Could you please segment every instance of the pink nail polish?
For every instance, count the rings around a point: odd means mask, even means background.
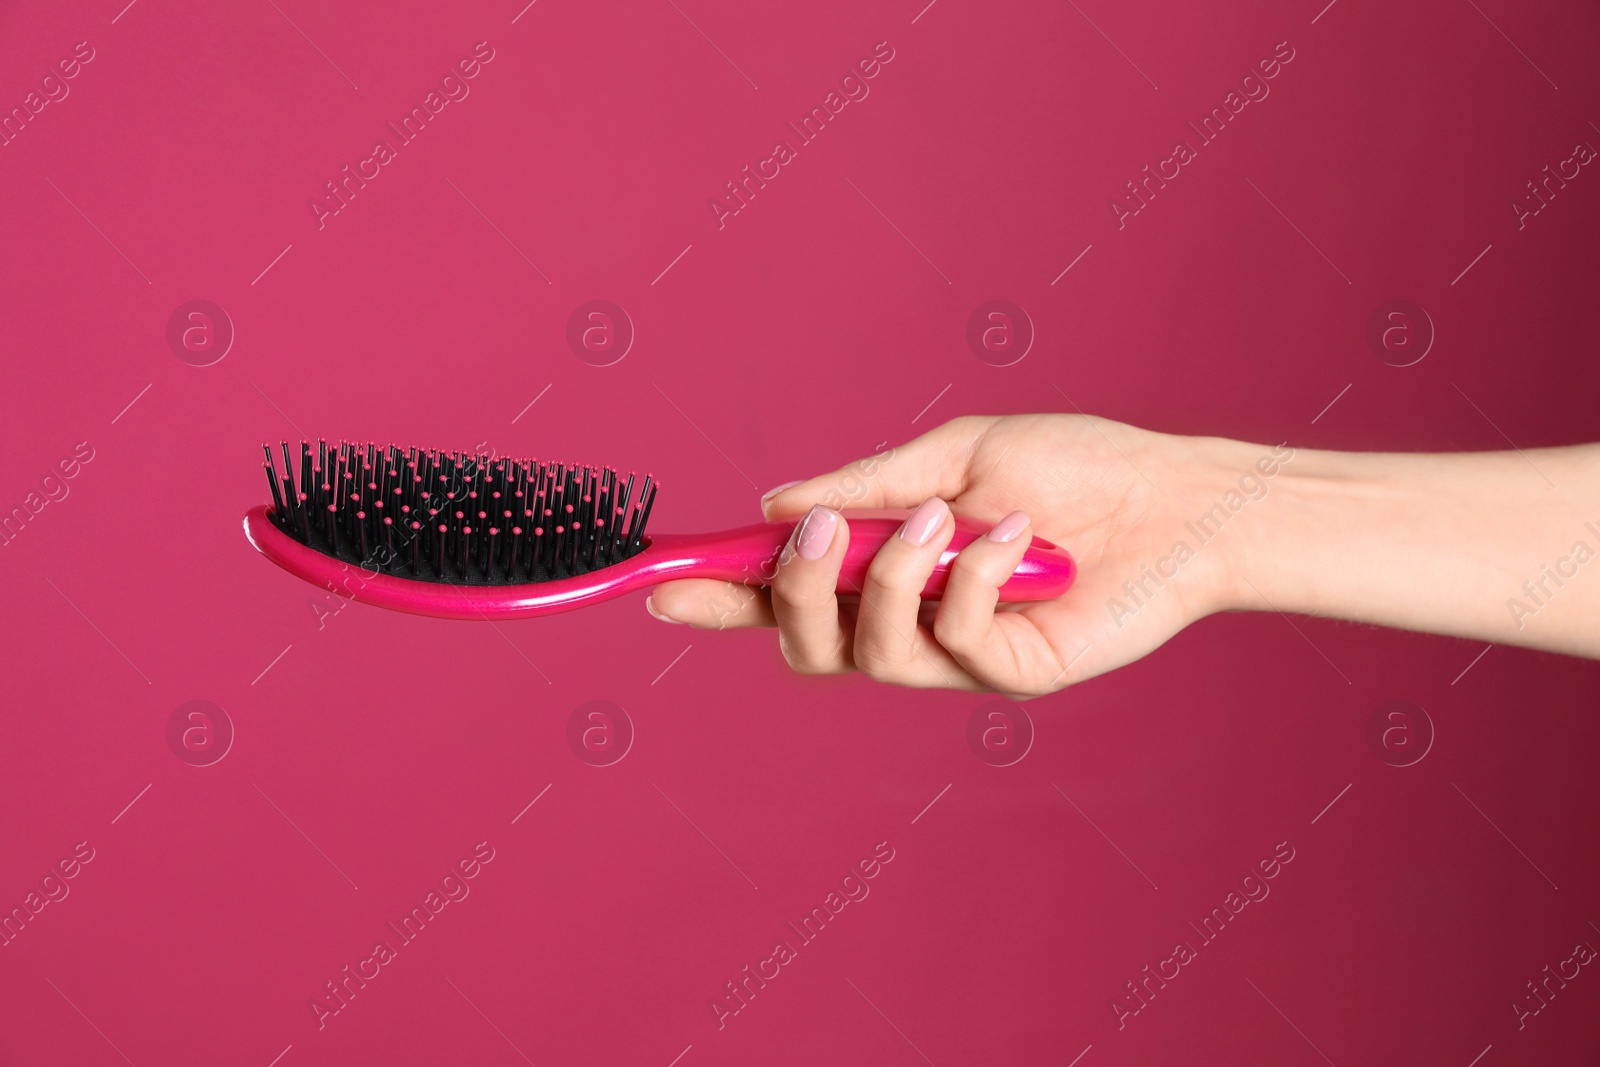
[[[1005,543],[1014,540],[1029,524],[1029,518],[1025,512],[1018,510],[1008,515],[993,527],[986,536],[991,541]]]
[[[905,521],[899,534],[902,540],[915,547],[921,547],[927,544],[949,513],[949,506],[941,499],[934,497],[927,500],[916,509]]]
[[[779,485],[765,492],[760,498],[760,502],[763,507],[771,500],[784,491],[797,485],[802,483],[800,480],[794,480]]]
[[[798,529],[795,547],[798,554],[805,560],[814,561],[822,558],[827,552],[832,542],[838,521],[837,512],[817,504],[809,512]]]
[[[682,624],[681,620],[675,619],[659,611],[655,606],[653,602],[653,596],[646,598],[645,605],[648,613],[654,618],[663,622],[675,624]]]

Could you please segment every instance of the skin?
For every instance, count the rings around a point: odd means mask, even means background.
[[[1186,626],[1218,611],[1304,613],[1600,659],[1600,445],[1506,452],[1447,454],[1342,453],[1162,434],[1087,415],[960,417],[883,456],[771,492],[761,502],[769,521],[800,520],[769,590],[701,580],[665,583],[646,602],[655,617],[703,628],[777,626],[786,661],[801,674],[861,673],[892,685],[992,690],[1019,700],[1055,691],[1144,657]],[[858,597],[834,593],[849,533],[847,519],[821,504],[843,486],[855,491],[850,508],[916,508],[931,498],[980,523],[997,524],[1018,509],[1032,520],[1013,541],[975,540],[956,557],[943,601],[926,605],[919,595],[955,528],[938,503],[928,506],[942,520],[924,546],[894,537],[877,553]],[[1033,533],[1071,551],[1081,568],[1075,587],[1054,601],[998,605],[998,592],[1024,553]],[[811,524],[818,560],[796,549]]]

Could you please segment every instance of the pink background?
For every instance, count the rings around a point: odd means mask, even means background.
[[[968,746],[968,721],[993,699],[790,676],[769,632],[697,633],[652,622],[638,596],[560,618],[482,627],[339,606],[260,559],[240,535],[243,510],[264,498],[258,443],[303,434],[531,454],[654,470],[666,485],[652,528],[682,532],[750,522],[758,490],[843,463],[961,413],[1080,409],[1160,429],[1341,449],[1521,448],[1597,439],[1594,285],[1600,182],[1588,166],[1520,230],[1511,204],[1580,142],[1600,145],[1593,8],[1490,0],[1189,5],[882,0],[762,7],[712,0],[367,5],[100,0],[0,8],[0,105],[10,111],[85,39],[95,56],[0,152],[5,221],[0,507],[42,506],[0,551],[7,599],[0,906],[18,909],[80,841],[94,854],[0,949],[0,1061],[9,1064],[962,1064],[1541,1064],[1591,1062],[1600,1032],[1600,975],[1587,966],[1519,1030],[1514,1002],[1600,930],[1598,665],[1500,647],[1279,616],[1211,618],[1131,668],[1023,706],[1035,735],[1021,761],[997,768]],[[707,203],[884,40],[895,58],[721,230]],[[322,229],[309,203],[482,40],[495,58]],[[1295,58],[1121,230],[1110,202],[1285,40]],[[495,858],[320,1029],[312,1003],[482,841]],[[626,358],[602,369],[568,349],[566,319],[591,298],[622,306],[637,332]],[[1020,363],[992,367],[966,345],[968,316],[996,298],[1025,308],[1037,337]],[[1391,367],[1366,342],[1368,318],[1390,299],[1423,306],[1437,336],[1421,363]],[[167,345],[168,317],[194,298],[221,306],[237,337],[219,363],[192,367]],[[635,739],[621,762],[594,767],[568,744],[568,718],[590,699],[625,708]],[[235,735],[223,760],[195,767],[167,740],[174,709],[194,699],[221,706]],[[882,841],[894,856],[810,945],[788,930]],[[1294,856],[1212,943],[1190,930],[1283,841]],[[712,1002],[783,939],[797,956],[720,1027]],[[1399,767],[1427,730],[1414,710],[1388,748],[1368,741],[1374,711],[1396,699],[1422,707],[1437,737],[1421,762]],[[1198,954],[1135,1015],[1112,1006],[1182,939]],[[93,452],[69,480],[44,481],[81,441]]]

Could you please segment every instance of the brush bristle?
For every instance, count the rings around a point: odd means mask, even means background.
[[[658,485],[646,474],[635,496],[635,474],[622,478],[614,469],[467,453],[341,442],[335,450],[320,439],[315,446],[302,440],[297,463],[286,440],[281,446],[286,470],[280,477],[271,447],[264,444],[266,472],[273,497],[272,522],[287,535],[325,555],[374,571],[414,580],[470,585],[526,584],[582,575],[626,560],[646,548],[645,529]]]

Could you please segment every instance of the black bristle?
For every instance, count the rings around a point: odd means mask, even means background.
[[[630,540],[630,551],[638,551],[643,547],[641,540],[655,500],[656,488],[652,475],[647,474],[645,481],[641,490],[641,512],[637,528],[633,530]]]
[[[301,467],[300,490],[306,497],[308,505],[313,494],[312,473],[312,463],[311,450],[309,442],[302,442],[302,454]]]
[[[284,502],[270,463],[264,463],[264,468],[274,501],[275,512],[281,514],[284,510]]]
[[[283,533],[325,555],[366,569],[416,580],[467,585],[528,584],[589,573],[632,557],[649,545],[643,531],[655,494],[656,484],[647,476],[634,501],[634,476],[623,480],[614,469],[491,456],[340,441],[336,448],[323,441],[301,443],[298,464],[287,440],[280,447],[285,466],[280,473],[269,445],[264,467],[272,494],[271,520]]]

